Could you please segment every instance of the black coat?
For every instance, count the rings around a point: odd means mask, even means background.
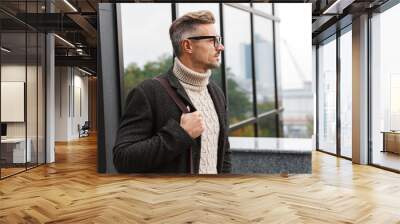
[[[194,173],[198,173],[200,160],[201,136],[193,140],[180,125],[181,111],[157,80],[149,79],[141,83],[129,93],[126,100],[125,113],[122,117],[115,146],[113,149],[113,156],[114,164],[117,170],[122,173],[190,173],[190,159],[189,150],[192,146],[192,156]],[[231,169],[230,148],[229,150],[227,115],[226,105],[224,95],[221,89],[211,79],[207,87],[218,115],[220,126],[220,132],[218,142],[218,154],[217,169],[218,173],[229,173]],[[172,70],[170,70],[162,76],[167,78],[173,90],[176,90],[178,96],[190,107],[190,111],[196,110],[187,94],[177,78],[173,75]]]

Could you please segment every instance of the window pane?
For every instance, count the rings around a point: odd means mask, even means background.
[[[245,119],[253,116],[253,96],[251,58],[251,46],[250,23],[250,14],[234,8],[224,5],[224,23],[225,47],[226,69],[228,102],[229,118],[230,124],[234,124]]]
[[[248,7],[250,7],[250,3],[236,3],[236,4]]]
[[[35,32],[28,32],[27,35],[27,60],[27,76],[26,85],[27,97],[26,101],[27,107],[27,138],[28,144],[27,149],[32,153],[28,153],[28,157],[29,155],[27,166],[32,167],[37,165],[37,148],[38,144],[37,139],[37,115],[37,107],[38,101],[37,96],[38,90],[37,85],[38,77],[38,66],[37,68],[38,58],[37,56],[38,52],[38,34]]]
[[[341,127],[341,155],[351,158],[352,156],[352,35],[351,30],[340,37],[340,61],[341,65],[340,80],[340,107],[341,115],[340,113]]]
[[[255,137],[254,129],[254,125],[253,124],[249,124],[251,125],[248,125],[239,129],[230,132],[229,136],[236,137]]]
[[[326,44],[319,47],[319,57],[318,90],[319,98],[318,102],[319,118],[319,125],[318,123],[319,131],[319,149],[333,153],[336,153],[336,43],[335,39]]]
[[[276,128],[277,122],[276,124],[277,119],[277,115],[271,115],[269,116],[264,118],[260,120],[258,124],[259,130],[258,135],[259,133],[259,137],[277,137],[277,132]]]
[[[126,96],[131,89],[143,80],[154,77],[167,71],[172,66],[172,47],[170,41],[168,30],[171,23],[171,4],[138,3],[132,4],[121,4],[122,35],[124,62],[124,92]]]
[[[273,42],[273,28],[272,21],[258,16],[254,16],[254,33],[255,45],[254,49],[255,53],[255,69],[256,79],[257,101],[258,112],[259,114],[275,109],[275,88],[274,67]]]
[[[178,16],[181,16],[189,12],[191,12],[201,10],[209,10],[214,15],[215,21],[215,27],[217,34],[221,35],[220,30],[220,21],[219,8],[219,4],[215,3],[179,3],[178,5],[177,3],[178,12]],[[211,79],[215,81],[222,88],[221,71],[222,67],[215,69],[212,72],[212,74]]]
[[[372,163],[393,169],[400,170],[400,102],[399,98],[400,92],[400,65],[399,61],[400,55],[400,46],[399,44],[400,34],[397,27],[400,20],[400,3],[384,12],[376,15],[371,19],[372,25],[372,53],[372,72],[371,89],[372,87],[371,105],[372,127],[371,127],[373,150],[372,159]],[[382,132],[388,132],[384,136]]]
[[[45,76],[46,54],[45,49],[46,51],[46,37],[44,33],[40,33],[38,39],[39,37],[38,44],[38,159],[37,163],[41,164],[45,163],[45,152],[46,154],[45,147],[45,124],[46,120],[45,113],[46,109],[45,108],[45,89],[46,83],[45,85],[46,80]]]
[[[277,67],[278,78],[281,84],[281,88],[278,95],[282,100],[278,105],[284,109],[281,115],[281,119],[283,123],[283,137],[306,138],[311,138],[313,133],[314,99],[314,95],[312,87],[312,42],[310,33],[312,33],[311,24],[311,4],[293,4],[281,3],[275,5],[275,14],[280,20],[280,22],[275,23],[276,27]]]
[[[38,43],[38,33],[33,30],[27,29],[27,64],[26,87],[26,113],[27,147],[27,158],[27,167],[30,168],[36,166],[38,162],[38,141],[37,137],[38,127],[38,107],[37,109],[38,103]],[[39,6],[37,2],[27,2],[26,13],[38,13]]]
[[[263,12],[267,14],[272,15],[272,4],[270,3],[253,3],[253,8],[254,8]]]
[[[0,107],[1,111],[2,137],[7,139],[2,141],[1,148],[1,172],[2,178],[21,171],[25,170],[26,157],[30,161],[30,154],[26,155],[26,129],[25,108],[26,74],[27,67],[26,64],[26,45],[27,37],[25,31],[21,31],[17,33],[1,33],[1,47],[7,50],[1,50],[1,98],[2,98]]]

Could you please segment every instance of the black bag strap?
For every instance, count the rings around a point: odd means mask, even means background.
[[[166,79],[159,76],[152,79],[154,79],[160,82],[160,83],[164,88],[169,96],[172,98],[175,103],[183,113],[188,113],[190,112],[188,108],[181,99],[172,88],[169,83]],[[192,149],[190,146],[189,153],[190,169],[190,173],[192,174],[194,173],[193,166],[192,153]]]
[[[164,78],[158,76],[158,77],[153,78],[158,81],[159,81],[166,91],[170,97],[171,97],[182,112],[183,113],[188,113],[190,112],[186,106],[183,102],[178,96],[174,90],[173,90],[168,81]]]

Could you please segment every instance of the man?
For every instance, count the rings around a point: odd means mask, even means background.
[[[146,80],[133,89],[127,97],[125,114],[123,115],[114,149],[114,164],[119,172],[130,173],[185,173],[206,174],[229,173],[231,169],[226,107],[224,95],[220,88],[210,79],[212,69],[217,68],[220,64],[220,55],[224,48],[214,26],[215,20],[211,12],[207,11],[198,11],[184,15],[173,22],[169,31],[172,44],[176,56],[172,69],[159,77],[167,80],[172,89],[184,103],[191,113],[183,113],[158,80],[152,79]]]

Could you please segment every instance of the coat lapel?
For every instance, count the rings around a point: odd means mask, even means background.
[[[215,109],[219,120],[220,131],[218,141],[218,158],[222,158],[221,154],[223,150],[222,146],[223,138],[225,127],[225,109],[223,101],[218,97],[218,93],[216,89],[215,84],[209,83],[207,86],[209,93],[214,104]],[[193,104],[182,85],[180,83],[176,76],[172,73],[172,67],[166,74],[167,79],[172,88],[176,89],[177,94],[192,108],[191,112],[195,111],[196,109]],[[193,163],[195,166],[195,171],[198,172],[200,160],[201,142],[201,136],[196,139],[198,146],[192,152]],[[221,161],[219,161],[217,167],[219,171],[221,167]]]
[[[182,85],[180,83],[176,76],[173,74],[172,69],[172,68],[167,72],[166,76],[172,88],[176,89],[177,94],[184,99],[184,101],[192,108],[190,109],[196,109],[194,106],[194,105],[190,99]],[[193,112],[192,110],[190,111]]]
[[[193,104],[186,92],[184,88],[180,83],[176,76],[172,73],[172,68],[167,72],[166,76],[168,81],[169,81],[170,85],[173,89],[176,89],[177,94],[188,104],[190,108],[190,112],[192,112],[196,111],[196,109]],[[195,173],[198,173],[200,160],[201,142],[201,136],[197,137],[199,138],[196,138],[197,147],[192,147],[191,154],[192,161]]]
[[[172,88],[176,89],[178,95],[183,98],[190,107],[195,109],[194,105],[187,94],[185,90],[177,78],[173,73],[171,68],[166,74],[166,78],[167,78]],[[223,128],[224,122],[224,117],[225,109],[223,105],[223,102],[218,101],[217,93],[215,89],[210,82],[207,87],[215,107],[218,117],[220,125],[220,128]]]

